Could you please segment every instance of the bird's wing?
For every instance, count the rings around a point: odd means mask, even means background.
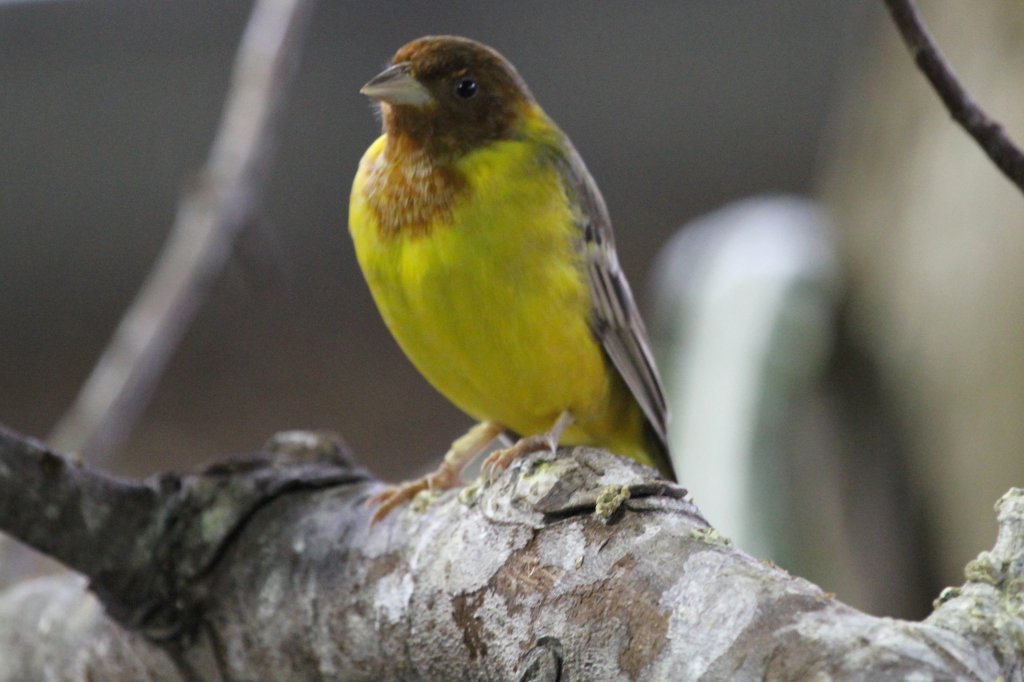
[[[555,151],[555,161],[559,168],[567,196],[572,205],[593,301],[592,330],[642,409],[666,461],[659,463],[659,468],[670,473],[673,467],[668,459],[667,436],[668,409],[659,375],[650,348],[647,334],[627,280],[619,265],[610,219],[604,200],[581,158],[567,137],[563,137],[562,143]]]

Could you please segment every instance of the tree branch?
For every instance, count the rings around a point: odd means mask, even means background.
[[[936,612],[922,624],[871,617],[842,604],[817,587],[741,552],[711,529],[680,489],[656,479],[651,471],[611,454],[583,448],[531,456],[515,464],[492,485],[445,494],[429,506],[420,498],[371,528],[364,500],[379,488],[345,460],[342,447],[316,434],[282,435],[258,457],[183,477],[159,477],[144,484],[130,540],[120,541],[86,510],[130,483],[91,480],[96,475],[5,433],[0,470],[21,456],[35,461],[5,475],[63,489],[83,481],[78,497],[64,495],[86,520],[72,531],[54,528],[56,534],[91,533],[98,555],[115,545],[131,572],[99,595],[125,609],[104,614],[77,578],[31,580],[0,594],[0,660],[19,662],[0,674],[0,680],[38,679],[44,671],[59,679],[567,679],[851,679],[900,679],[914,672],[940,679],[1014,679],[1024,661],[1021,584],[1024,579],[1024,491],[1012,490],[1000,505],[1000,541],[970,565],[967,585],[944,593]],[[0,508],[0,526],[31,539],[30,523],[12,523],[12,509],[27,503],[20,515],[41,516],[44,495],[27,495]],[[118,562],[67,553],[99,585],[94,567]],[[138,549],[151,542],[148,562]]]
[[[939,51],[920,18],[912,0],[884,0],[901,35],[920,69],[930,82],[952,116],[976,141],[989,157],[1020,190],[1024,193],[1024,154],[1006,134],[1000,124],[992,119],[979,107],[954,74],[951,67]]]
[[[76,452],[90,462],[100,453],[110,456],[127,436],[149,399],[162,371],[202,302],[206,299],[230,255],[239,233],[255,220],[266,183],[284,99],[294,75],[303,36],[314,4],[313,0],[261,0],[255,5],[239,49],[227,102],[207,164],[181,202],[171,234],[155,266],[73,404],[52,432],[48,442],[61,451]]]
[[[195,622],[198,604],[196,580],[209,569],[227,542],[257,509],[286,492],[367,480],[367,475],[356,467],[340,442],[317,434],[281,434],[267,444],[266,453],[255,457],[221,463],[194,475],[163,474],[140,483],[114,478],[51,451],[43,444],[0,428],[0,529],[90,578],[90,586],[116,621],[126,628],[142,630],[152,637],[178,636]]]

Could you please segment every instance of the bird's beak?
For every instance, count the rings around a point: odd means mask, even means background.
[[[417,107],[422,107],[434,100],[433,95],[412,75],[410,63],[400,62],[391,66],[373,78],[360,89],[360,93],[368,97],[394,105],[407,105]]]

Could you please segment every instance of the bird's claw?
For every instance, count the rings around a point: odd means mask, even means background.
[[[553,453],[557,450],[557,443],[551,433],[545,433],[522,438],[512,446],[494,451],[486,458],[481,467],[481,475],[488,483],[492,482],[498,475],[509,467],[514,460],[539,451],[547,450]]]
[[[399,505],[416,497],[419,493],[427,490],[432,491],[442,491],[459,486],[459,478],[457,473],[443,463],[439,469],[423,477],[396,485],[389,486],[367,500],[366,506],[378,506],[370,520],[371,527],[384,518]]]

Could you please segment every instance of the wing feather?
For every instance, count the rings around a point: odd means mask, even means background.
[[[620,266],[615,248],[611,223],[604,200],[581,158],[567,137],[563,135],[561,143],[552,149],[553,160],[559,169],[567,196],[572,206],[580,237],[579,247],[583,255],[591,291],[593,306],[591,325],[593,332],[640,406],[661,451],[653,454],[664,457],[665,461],[657,463],[663,471],[672,472],[666,436],[669,413],[661,382],[650,348],[647,334],[628,282]]]

